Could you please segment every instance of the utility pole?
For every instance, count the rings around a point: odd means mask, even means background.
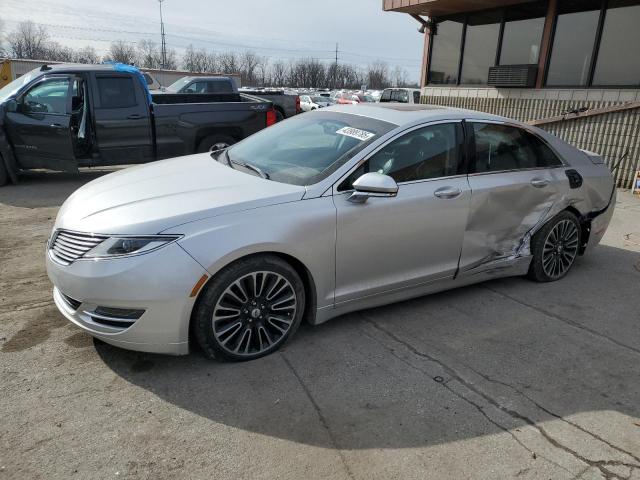
[[[335,62],[334,73],[333,84],[333,88],[337,88],[338,70],[338,45],[339,47],[338,42],[336,42],[335,53]]]
[[[162,5],[165,0],[158,0],[160,12],[161,39],[161,69],[165,69],[166,63],[166,43],[164,27],[162,12]]]

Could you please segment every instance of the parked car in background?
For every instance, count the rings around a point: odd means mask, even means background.
[[[334,98],[337,104],[342,105],[351,105],[360,103],[358,97],[353,94],[349,92],[341,92],[336,94]]]
[[[305,112],[313,110],[316,110],[320,108],[327,107],[333,104],[332,100],[327,97],[315,96],[305,95],[301,95],[300,98],[301,111]]]
[[[226,360],[251,360],[274,352],[293,336],[303,319],[315,325],[345,313],[501,277],[525,275],[539,283],[563,279],[579,257],[601,241],[614,211],[616,186],[601,156],[580,151],[543,130],[501,117],[466,110],[402,105],[366,104],[357,108],[336,106],[310,112],[264,130],[227,149],[148,165],[107,175],[78,189],[60,208],[46,251],[47,272],[54,286],[53,297],[59,311],[78,327],[110,344],[132,350],[185,355],[196,342],[208,356]]]
[[[146,80],[147,86],[150,91],[160,91],[162,90],[162,86],[160,84],[151,73],[145,72],[141,72],[145,80]]]
[[[192,77],[184,77],[178,80],[169,86],[163,89],[164,92],[173,93],[189,93],[208,94],[231,93],[239,93],[235,81],[229,77],[219,76],[194,76]]]
[[[384,89],[380,97],[379,102],[384,103],[397,103],[420,104],[421,92],[419,89],[407,88],[388,88]]]
[[[15,183],[19,170],[40,168],[75,172],[79,166],[134,164],[226,147],[274,123],[276,115],[271,102],[239,93],[207,94],[150,93],[145,79],[138,69],[127,65],[82,65],[59,64],[52,66],[44,66],[22,76],[0,89],[0,186],[9,178]]]
[[[362,92],[358,93],[355,93],[352,98],[355,97],[358,101],[360,103],[375,103],[376,99],[372,96],[366,93],[360,93]]]
[[[301,113],[300,98],[297,92],[283,89],[252,89],[248,87],[244,88],[239,89],[243,93],[249,94],[272,102],[276,111],[278,121],[294,116],[299,113]]]

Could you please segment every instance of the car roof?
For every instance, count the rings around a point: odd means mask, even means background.
[[[424,121],[475,119],[480,120],[485,120],[508,121],[506,118],[477,111],[433,105],[425,104],[381,103],[370,104],[346,105],[336,105],[323,109],[324,113],[332,111],[351,114],[359,115],[395,124],[399,126]]]

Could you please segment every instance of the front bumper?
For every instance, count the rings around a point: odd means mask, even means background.
[[[46,257],[47,274],[54,285],[53,295],[56,306],[65,317],[91,335],[113,345],[127,349],[148,352],[180,355],[189,353],[189,321],[195,298],[190,297],[193,287],[203,275],[209,274],[175,242],[148,254],[112,259],[81,259],[65,266],[54,261],[48,251]],[[130,326],[119,328],[98,322],[90,315],[98,306],[110,308],[144,310],[143,314]],[[69,304],[69,297],[80,303]]]

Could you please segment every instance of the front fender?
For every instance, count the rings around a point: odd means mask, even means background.
[[[318,308],[333,305],[335,284],[335,248],[336,220],[335,209],[331,197],[321,197],[308,200],[292,202],[249,210],[196,221],[167,230],[163,233],[178,233],[185,236],[179,241],[180,246],[212,275],[234,261],[247,256],[259,253],[280,253],[294,258],[308,269],[316,288]]]

